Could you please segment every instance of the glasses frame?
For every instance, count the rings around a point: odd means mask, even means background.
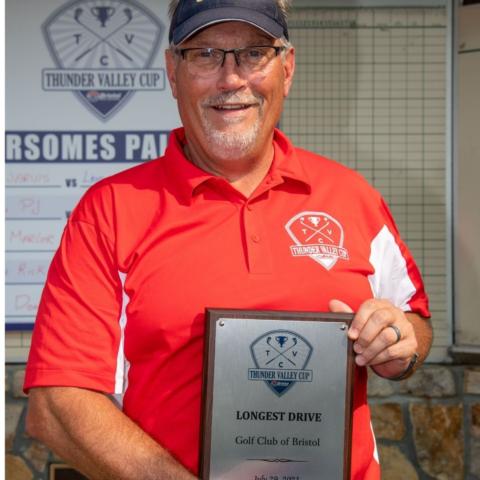
[[[224,66],[226,55],[230,53],[234,55],[236,65],[240,68],[240,53],[248,49],[261,48],[269,48],[274,49],[276,58],[279,54],[279,53],[284,51],[288,48],[285,46],[261,45],[253,45],[250,46],[232,49],[225,49],[209,47],[202,47],[180,48],[175,49],[175,53],[181,56],[182,60],[186,60],[186,56],[185,56],[188,51],[200,50],[217,51],[222,52],[223,56],[221,62],[217,68],[221,68]]]

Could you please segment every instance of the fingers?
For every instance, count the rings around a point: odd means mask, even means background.
[[[392,370],[399,370],[412,356],[416,351],[418,346],[414,330],[412,325],[401,310],[394,306],[387,300],[371,299],[362,304],[355,315],[348,332],[349,338],[354,341],[353,348],[356,354],[355,360],[358,366],[371,365],[377,365],[392,362]],[[331,300],[329,305],[331,312],[350,312],[353,310],[346,304],[338,300]]]
[[[402,339],[397,341],[398,337],[394,330],[388,326],[379,332],[379,334],[365,347],[360,346],[357,340],[354,344],[354,350],[357,354],[356,361],[357,365],[376,365],[397,360],[401,362],[407,362],[416,351],[417,344],[413,329],[409,323],[403,324],[401,328],[402,335]]]
[[[399,339],[396,333],[390,326],[386,326],[379,331],[370,341],[366,340],[366,336],[364,337],[362,332],[360,337],[354,344],[354,351],[358,354],[365,354],[369,349],[373,349],[373,351],[376,351],[383,347],[383,349],[393,346],[398,343],[401,339]]]
[[[349,330],[349,337],[353,340],[359,340],[361,345],[370,343],[371,339],[375,336],[375,332],[377,333],[387,325],[394,322],[389,321],[389,316],[388,309],[394,308],[389,301],[381,300],[376,300],[372,299],[364,302],[360,307],[353,320]],[[360,332],[362,332],[362,337],[360,338]]]
[[[345,303],[341,301],[336,299],[332,299],[329,303],[329,308],[331,312],[338,313],[353,313],[353,311],[350,306]]]
[[[387,326],[396,324],[399,320],[401,324],[401,317],[404,314],[390,304],[384,304],[381,300],[377,305],[372,302],[365,302],[360,308],[352,323],[350,330],[357,335],[356,339],[358,344],[362,347],[367,347],[376,338],[382,333],[382,340],[389,343],[397,338],[393,329],[389,329],[383,335],[383,331]]]

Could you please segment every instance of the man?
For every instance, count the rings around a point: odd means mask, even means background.
[[[166,53],[168,76],[184,127],[173,132],[164,157],[101,181],[85,195],[70,218],[49,273],[37,319],[25,384],[31,395],[27,424],[30,432],[91,478],[140,479],[190,479],[198,475],[199,433],[205,307],[282,310],[357,312],[348,334],[353,340],[357,366],[371,366],[378,375],[391,378],[406,378],[426,357],[431,341],[427,301],[418,271],[380,196],[355,173],[327,159],[293,147],[287,138],[275,129],[292,82],[295,51],[288,42],[285,1],[183,0],[171,4],[170,48]],[[366,398],[366,369],[358,368],[355,377],[352,470],[353,479],[379,479],[379,468]],[[296,255],[299,237],[307,245],[311,236],[317,244],[330,246],[327,253]],[[123,412],[112,403],[107,395],[124,391]]]

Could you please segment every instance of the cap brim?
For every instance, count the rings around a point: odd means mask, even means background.
[[[281,38],[284,34],[282,26],[266,15],[245,8],[237,7],[224,7],[206,10],[195,15],[175,28],[172,38],[173,43],[177,45],[183,42],[202,29],[215,24],[228,21],[238,21],[247,23],[263,31],[270,36],[274,38]]]

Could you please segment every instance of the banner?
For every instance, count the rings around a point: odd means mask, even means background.
[[[164,52],[168,45],[168,0],[75,0],[71,1],[45,0],[6,0],[6,132],[5,145],[6,169],[6,329],[24,330],[32,328],[49,264],[58,245],[67,218],[83,193],[95,182],[121,170],[162,155],[167,143],[169,132],[180,124],[176,103],[171,94],[165,70]]]

